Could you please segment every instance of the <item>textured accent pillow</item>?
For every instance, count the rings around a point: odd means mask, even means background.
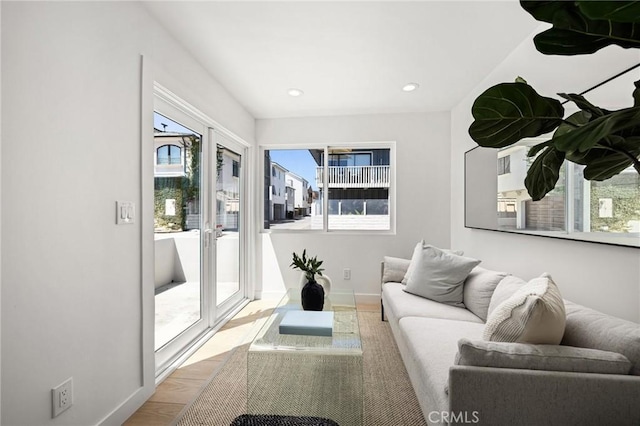
[[[384,256],[383,264],[384,262],[382,281],[383,283],[392,282],[401,282],[404,278],[410,264],[410,260],[388,256]]]
[[[504,342],[515,342],[541,344],[551,344],[558,345],[561,341],[565,330],[566,316],[564,302],[558,288],[549,275],[545,273],[540,277],[533,279],[519,289],[509,298],[496,307],[494,311],[489,314],[483,335],[484,340]]]
[[[519,289],[524,285],[528,283],[527,282],[518,277],[512,275],[508,275],[499,283],[495,289],[493,294],[489,305],[487,317],[489,317],[496,307],[509,298]]]
[[[418,260],[422,255],[422,251],[427,247],[433,247],[426,244],[424,240],[417,243],[414,249],[410,263],[404,277],[401,282],[403,284],[407,284],[409,278],[417,266]],[[439,249],[441,250],[450,253],[462,256],[464,252],[456,250]],[[416,259],[416,262],[413,260]]]
[[[412,258],[412,263],[414,270],[408,279],[405,289],[406,292],[430,299],[438,302],[464,308],[463,299],[463,283],[472,269],[479,264],[480,260],[470,258],[453,254],[432,246],[427,245],[419,251],[419,256]]]
[[[486,322],[488,315],[488,311],[490,302],[497,285],[507,276],[507,272],[499,272],[476,266],[470,273],[463,285],[463,303],[467,309]]]
[[[456,356],[455,364],[472,366],[538,370],[609,374],[628,374],[631,368],[631,363],[624,355],[614,352],[593,349],[556,345],[537,345],[518,343],[492,342],[463,338],[458,341],[458,352]]]

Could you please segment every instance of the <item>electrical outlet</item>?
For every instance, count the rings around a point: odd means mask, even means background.
[[[346,280],[350,280],[351,278],[351,270],[349,268],[345,268],[343,271],[343,279]]]
[[[56,387],[52,389],[52,418],[56,417],[66,410],[72,405],[73,401],[73,382],[71,377],[64,382]]]

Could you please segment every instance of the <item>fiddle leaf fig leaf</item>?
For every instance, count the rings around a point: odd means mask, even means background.
[[[556,1],[531,1],[521,0],[520,3],[522,8],[532,15],[536,20],[544,22],[553,23],[553,19],[557,12],[563,10],[566,5],[563,5],[562,2]]]
[[[640,48],[640,20],[633,17],[634,9],[629,9],[630,14],[626,14],[622,9],[615,14],[615,19],[601,17],[607,12],[602,10],[599,18],[592,18],[583,13],[583,9],[575,3],[606,3],[604,2],[577,2],[563,1],[541,2],[521,1],[521,6],[536,19],[553,24],[552,28],[537,35],[534,39],[535,46],[541,53],[553,55],[567,55],[590,54],[602,48],[613,44],[625,48]],[[597,7],[587,7],[590,13],[598,15]],[[627,16],[623,22],[619,16],[623,15]]]
[[[634,100],[634,107],[636,107],[640,106],[640,80],[635,82],[634,83],[635,88],[632,95]]]
[[[615,44],[625,48],[636,47],[640,47],[640,42],[626,42],[622,41],[616,42],[600,35],[587,33],[583,31],[577,31],[555,28],[555,27],[537,34],[534,38],[534,43],[538,51],[547,55],[574,55],[591,54],[601,49],[610,45]],[[635,30],[640,32],[640,27]]]
[[[640,124],[640,107],[634,107],[617,111],[601,117],[597,118],[582,126],[562,134],[553,137],[554,147],[560,151],[567,152],[577,151],[584,152],[590,149],[603,139],[609,136],[625,130],[636,127]]]
[[[636,22],[640,21],[640,1],[578,1],[577,4],[581,12],[590,19],[599,20],[609,20],[617,22]]]
[[[469,128],[469,133],[473,140],[481,146],[486,147],[499,148],[511,145],[525,137],[534,137],[550,132],[560,124],[564,113],[564,109],[558,100],[541,96],[532,87],[527,84],[517,82],[515,83],[502,83],[488,89],[477,98],[472,107],[472,113],[475,120]]]
[[[570,116],[561,123],[556,130],[553,137],[555,138],[570,132],[588,123],[592,119],[592,114],[586,111],[578,111]]]
[[[548,193],[554,189],[559,177],[562,165],[565,158],[565,154],[557,150],[551,146],[547,146],[536,158],[527,172],[525,180],[525,186],[534,202],[543,198]]]
[[[550,140],[545,142],[537,144],[530,148],[528,152],[527,153],[527,157],[534,157],[543,149],[548,146],[552,145],[552,141]]]
[[[577,94],[570,94],[558,93],[559,96],[572,102],[578,106],[582,111],[588,111],[591,115],[596,116],[602,116],[606,113],[600,108],[592,104],[585,98],[581,95]]]
[[[567,153],[567,160],[586,166],[583,172],[585,179],[600,181],[608,179],[620,173],[627,168],[633,165],[633,158],[637,159],[640,155],[640,137],[623,138],[618,136],[611,136],[605,144],[599,145],[584,153]]]

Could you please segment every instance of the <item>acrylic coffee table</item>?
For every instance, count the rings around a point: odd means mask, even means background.
[[[363,418],[363,390],[362,347],[353,292],[332,292],[325,300],[325,311],[330,310],[335,313],[332,337],[279,334],[279,325],[285,313],[290,310],[302,310],[299,289],[290,289],[278,304],[251,344],[247,354],[248,414],[267,414],[322,417],[333,420],[341,426],[361,425]]]

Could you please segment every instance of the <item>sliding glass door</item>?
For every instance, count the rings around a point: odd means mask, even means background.
[[[215,217],[216,221],[215,244],[215,281],[216,311],[218,316],[224,315],[244,297],[243,287],[244,277],[243,258],[242,253],[247,252],[244,248],[244,178],[243,167],[244,147],[217,131],[211,130],[211,136],[216,146],[215,203]]]
[[[207,127],[177,110],[158,101],[157,110],[154,114],[154,229],[155,251],[155,334],[156,368],[158,372],[163,371],[183,349],[209,328],[211,322],[210,273],[206,260],[210,256],[206,230],[211,221],[208,207],[210,186],[206,171],[209,141]]]
[[[244,206],[245,190],[243,162],[246,148],[222,132],[211,128],[209,123],[159,97],[155,101],[153,146],[145,155],[153,155],[154,175],[155,333],[156,373],[158,377],[188,349],[245,299],[245,259],[246,247]]]

